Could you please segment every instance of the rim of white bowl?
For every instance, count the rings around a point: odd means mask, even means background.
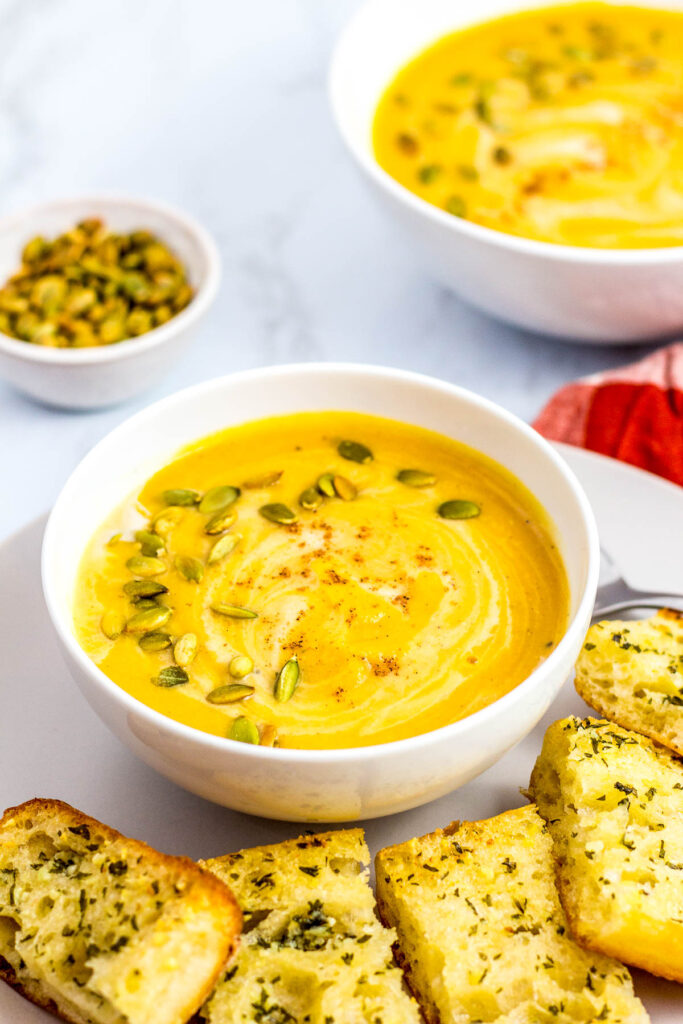
[[[196,282],[194,296],[186,307],[165,323],[137,337],[131,337],[109,345],[89,348],[52,348],[33,344],[10,336],[0,331],[0,351],[29,362],[79,366],[122,361],[162,345],[180,330],[189,325],[206,311],[216,297],[221,275],[221,259],[217,246],[209,232],[192,216],[165,202],[150,200],[117,192],[103,192],[83,195],[68,196],[35,204],[0,220],[0,235],[39,214],[52,210],[59,211],[86,204],[108,204],[140,210],[142,220],[146,211],[153,211],[170,222],[180,225],[197,243],[203,254],[206,267],[201,279]]]
[[[473,723],[485,723],[543,683],[564,655],[580,622],[588,618],[593,607],[600,566],[598,529],[590,503],[575,474],[554,448],[529,425],[499,405],[469,390],[424,374],[381,366],[339,362],[329,363],[314,362],[263,367],[230,374],[183,389],[149,406],[125,420],[92,448],[67,479],[49,516],[44,535],[41,556],[41,575],[44,596],[51,620],[62,642],[93,684],[102,689],[127,710],[145,719],[147,723],[181,740],[249,757],[304,763],[349,761],[361,757],[373,760],[394,752],[409,753],[429,745],[435,737],[451,736],[454,740]],[[274,748],[241,743],[188,726],[153,709],[122,689],[93,662],[79,644],[73,632],[69,609],[64,609],[53,591],[50,568],[53,548],[58,542],[56,522],[64,504],[69,504],[69,491],[99,458],[101,449],[120,433],[144,428],[147,420],[205,392],[223,387],[228,380],[234,386],[267,377],[284,378],[289,375],[314,376],[321,372],[342,372],[417,385],[465,400],[494,415],[538,445],[567,483],[580,509],[588,543],[586,579],[580,599],[560,641],[544,662],[508,693],[465,718],[438,728],[403,739],[365,746],[325,749]]]
[[[328,97],[338,131],[355,161],[372,180],[396,199],[428,219],[456,233],[461,233],[483,242],[526,255],[586,264],[625,266],[667,264],[683,261],[683,245],[662,247],[622,249],[605,249],[566,245],[512,235],[450,214],[412,192],[383,169],[374,157],[370,137],[365,148],[358,143],[352,130],[348,129],[344,113],[345,99],[343,65],[348,62],[347,50],[353,50],[354,37],[373,8],[385,7],[385,0],[368,0],[354,14],[343,29],[334,47],[328,71]],[[480,19],[457,20],[457,14],[454,7],[454,31],[478,24]],[[396,66],[394,74],[431,45],[427,43],[417,49],[413,55]],[[389,77],[374,101],[374,111],[384,91],[393,80]],[[516,13],[542,5],[523,4],[515,9]],[[432,38],[434,43],[446,33],[439,33]]]

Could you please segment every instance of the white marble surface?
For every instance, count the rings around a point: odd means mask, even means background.
[[[220,294],[191,353],[135,404],[93,414],[73,414],[41,408],[0,383],[0,540],[49,507],[67,474],[98,439],[137,408],[187,384],[245,367],[301,360],[334,359],[382,363],[434,374],[474,389],[530,420],[556,387],[575,376],[636,357],[643,350],[583,348],[532,337],[482,317],[424,276],[406,247],[397,245],[346,155],[331,121],[326,94],[326,70],[333,41],[359,0],[147,0],[117,0],[116,4],[78,0],[0,0],[0,37],[3,41],[0,87],[0,216],[47,197],[110,189],[161,198],[187,208],[213,232],[223,257],[224,277]]]

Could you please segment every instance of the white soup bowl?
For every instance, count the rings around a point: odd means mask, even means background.
[[[423,376],[398,370],[339,364],[308,364],[261,369],[229,376],[192,387],[155,404],[124,422],[91,450],[67,481],[48,520],[42,555],[43,590],[61,649],[77,684],[93,709],[131,751],[181,786],[219,804],[266,817],[310,822],[367,819],[414,807],[455,789],[489,767],[531,730],[549,706],[570,673],[587,630],[595,595],[599,563],[597,532],[590,506],[576,478],[554,449],[527,425],[497,406],[463,389]],[[170,719],[144,705],[115,684],[90,659],[76,640],[73,618],[74,589],[82,557],[91,536],[107,516],[185,445],[230,425],[273,415],[325,409],[356,411],[400,420],[439,432],[475,448],[503,464],[529,488],[549,514],[570,583],[570,617],[565,633],[549,656],[527,679],[499,700],[464,719],[422,735],[381,745],[335,750],[302,750],[253,746],[210,735]]]

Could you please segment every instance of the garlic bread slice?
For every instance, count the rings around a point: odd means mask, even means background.
[[[243,911],[245,928],[241,949],[199,1015],[210,1024],[250,1024],[304,1022],[315,1024],[420,1024],[420,1015],[416,1003],[405,990],[402,973],[391,955],[395,933],[382,927],[376,916],[374,898],[368,882],[369,853],[361,830],[355,829],[306,836],[274,845],[253,848],[202,863],[231,887]]]
[[[641,733],[683,755],[683,613],[663,608],[650,618],[638,621],[603,621],[591,626],[576,666],[575,685],[580,696],[600,714],[624,727]]]
[[[227,886],[188,859],[167,856],[121,834],[57,800],[34,800],[6,811],[0,822],[0,976],[34,1003],[75,1024],[184,1024],[208,995],[238,940],[241,922],[239,909]]]
[[[614,960],[584,950],[571,938],[555,886],[551,837],[533,806],[526,806],[480,822],[455,823],[443,830],[382,850],[376,859],[378,901],[382,918],[398,932],[398,955],[429,1024],[471,1024],[494,1021],[498,1024],[575,1024],[601,1021],[610,1024],[646,1024],[649,1016],[634,994],[628,970]]]
[[[640,735],[603,720],[569,718],[550,725],[531,778],[530,791],[553,836],[560,896],[573,931],[582,944],[666,978],[683,982],[683,764],[668,751]]]

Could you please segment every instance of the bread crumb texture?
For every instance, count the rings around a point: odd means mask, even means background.
[[[532,774],[531,792],[553,835],[561,898],[573,930],[584,944],[667,978],[683,981],[683,764],[669,752],[640,735],[603,720],[570,718],[554,723],[546,732],[543,747]]]
[[[0,976],[28,998],[73,1024],[184,1024],[208,995],[238,940],[241,922],[239,909],[227,887],[188,859],[165,856],[138,841],[129,839],[58,800],[35,800],[6,811],[0,822]]]
[[[645,1024],[649,1019],[640,1001],[634,995],[629,971],[616,961],[581,949],[570,936],[553,878],[552,843],[546,827],[532,805],[481,822],[452,824],[449,828],[381,851],[376,860],[378,900],[382,917],[397,929],[399,956],[429,1024],[522,1024],[572,1024],[602,1021],[611,1024]]]
[[[592,626],[588,633],[576,667],[575,686],[581,697],[602,715],[624,727],[640,732],[683,755],[683,613],[671,610],[661,610],[651,618],[639,621],[604,621]]]
[[[200,1014],[210,1024],[290,1024],[420,1024],[420,1015],[416,1003],[405,990],[403,977],[391,954],[395,933],[382,927],[376,916],[374,896],[368,882],[369,853],[361,830],[347,830],[303,837],[276,845],[254,848],[203,863],[234,891],[244,916],[244,934],[240,951]]]

